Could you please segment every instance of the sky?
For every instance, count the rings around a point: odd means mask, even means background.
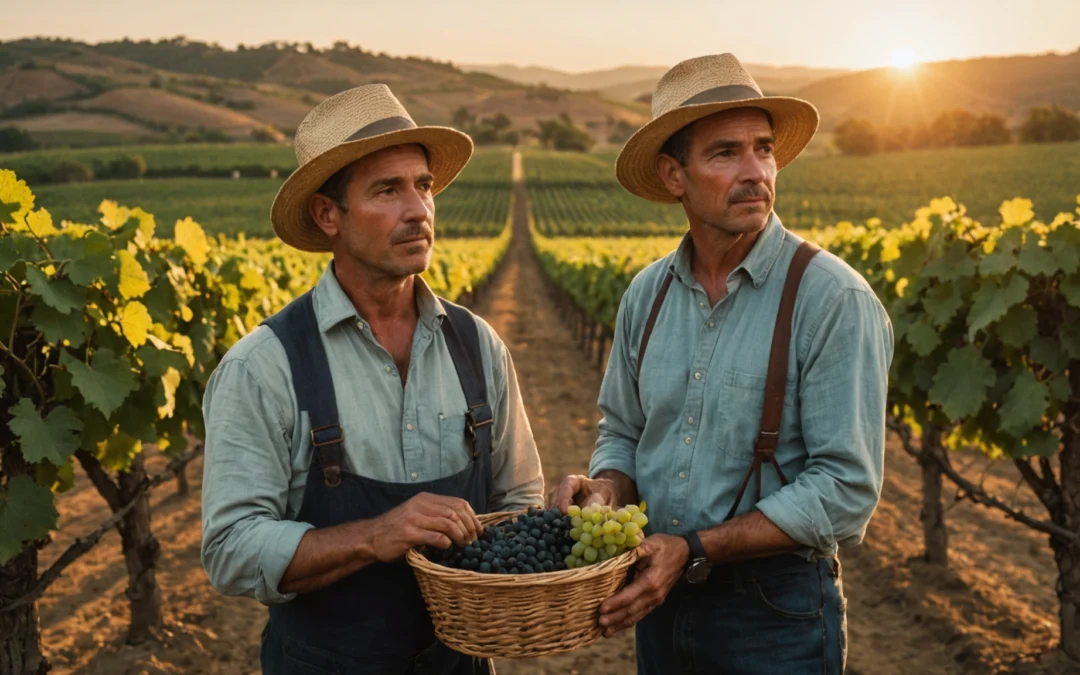
[[[368,50],[431,57],[460,64],[494,64],[541,65],[574,72],[628,65],[670,65],[682,59],[709,53],[732,52],[747,63],[863,69],[891,64],[900,52],[923,62],[992,55],[1074,52],[1080,45],[1080,0],[894,0],[890,2],[839,0],[753,0],[748,2],[668,0],[458,0],[369,1],[365,0],[186,0],[170,3],[135,0],[35,0],[8,3],[0,29],[0,40],[34,36],[66,37],[90,42],[181,36],[231,47],[275,41],[310,42],[321,48],[341,39]]]

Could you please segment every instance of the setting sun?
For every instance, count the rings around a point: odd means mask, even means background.
[[[911,47],[904,47],[895,50],[890,59],[890,63],[894,68],[906,70],[911,68],[919,62],[914,51]]]

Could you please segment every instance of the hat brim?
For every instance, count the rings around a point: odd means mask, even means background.
[[[467,164],[473,153],[473,142],[468,135],[448,127],[427,126],[393,131],[338,145],[302,165],[287,178],[280,188],[271,208],[270,218],[275,233],[283,242],[303,251],[324,252],[331,250],[331,240],[315,223],[309,212],[309,202],[312,195],[336,172],[355,161],[380,150],[398,145],[419,144],[426,148],[429,159],[429,168],[433,176],[432,195],[437,194],[450,185]]]
[[[800,154],[815,134],[819,123],[819,116],[815,107],[807,101],[789,97],[762,97],[756,98],[681,106],[663,114],[642,127],[627,142],[616,160],[616,178],[629,192],[648,200],[661,203],[677,203],[678,199],[667,190],[657,173],[656,158],[664,144],[674,134],[685,126],[710,115],[734,108],[756,107],[765,110],[773,117],[774,153],[778,170],[790,163]]]

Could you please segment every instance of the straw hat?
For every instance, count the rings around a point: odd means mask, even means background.
[[[328,98],[314,108],[298,127],[295,136],[295,150],[299,167],[283,183],[271,208],[271,220],[275,233],[287,244],[304,251],[329,251],[332,243],[310,216],[308,209],[309,198],[337,171],[360,158],[388,147],[405,144],[420,144],[427,149],[431,173],[434,177],[432,193],[437,194],[454,180],[470,159],[474,145],[468,135],[449,127],[418,126],[385,84],[374,84],[353,88]]]
[[[636,132],[625,145],[616,161],[616,175],[620,183],[631,193],[655,202],[674,203],[678,201],[665,187],[657,173],[655,160],[665,142],[683,127],[709,115],[732,108],[755,107],[767,111],[772,117],[775,142],[774,153],[778,169],[784,167],[798,156],[816,132],[819,116],[815,107],[807,101],[788,97],[764,96],[755,81],[734,55],[727,53],[689,59],[674,66],[658,81],[652,100],[652,120]]]

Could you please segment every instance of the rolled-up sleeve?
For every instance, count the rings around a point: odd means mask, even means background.
[[[808,456],[804,471],[790,484],[762,499],[756,507],[792,539],[827,556],[839,547],[860,543],[880,497],[883,476],[887,379],[893,351],[893,335],[890,321],[879,301],[867,289],[849,288],[840,290],[801,350],[800,402],[802,431]]]
[[[265,604],[282,603],[295,595],[279,593],[278,586],[304,534],[312,525],[285,519],[290,477],[290,443],[279,407],[244,360],[226,358],[210,378],[203,404],[206,432],[202,502],[203,516],[202,561],[213,587],[224,594],[250,596]]]
[[[634,290],[633,286],[623,296],[616,319],[616,328],[611,352],[599,395],[598,404],[602,417],[598,425],[598,440],[590,463],[589,474],[594,477],[601,471],[617,470],[636,480],[636,453],[646,420],[640,403],[635,367],[631,359],[632,325],[629,308]]]
[[[492,434],[493,486],[492,506],[496,510],[514,511],[544,504],[544,479],[539,455],[520,391],[515,368],[509,351],[489,328],[491,338],[492,370],[495,389],[493,411],[494,421]]]

